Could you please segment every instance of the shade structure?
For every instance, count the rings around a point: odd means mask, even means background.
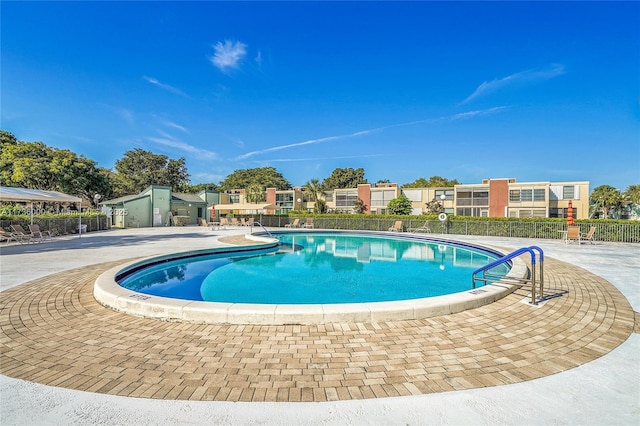
[[[274,209],[277,207],[271,203],[259,203],[255,204],[249,203],[235,203],[233,204],[223,204],[213,205],[207,209],[222,211],[256,211],[270,209]]]
[[[55,191],[48,191],[23,188],[8,187],[0,186],[0,201],[25,202],[69,202],[78,203],[83,202],[81,198]]]
[[[574,224],[573,211],[572,201],[570,199],[568,203],[567,214],[567,223],[568,225],[572,225]]]
[[[26,188],[8,187],[0,186],[0,201],[21,202],[28,202],[32,204],[35,202],[53,202],[60,203],[65,202],[80,203],[80,207],[83,199],[56,191],[50,191],[31,189]],[[33,208],[31,208],[31,222],[33,225]],[[80,230],[81,224],[81,215],[79,215],[79,220],[78,225]],[[81,236],[80,231],[78,235]]]

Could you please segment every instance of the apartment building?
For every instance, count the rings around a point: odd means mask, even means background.
[[[571,201],[574,219],[586,219],[589,214],[589,181],[553,182],[519,182],[514,178],[484,179],[480,184],[465,184],[439,188],[402,188],[394,183],[372,184],[361,184],[356,188],[336,189],[325,194],[325,201],[330,211],[352,212],[357,199],[363,200],[366,214],[387,214],[389,201],[403,194],[412,202],[412,214],[419,215],[428,213],[427,203],[435,201],[444,206],[444,213],[463,216],[529,218],[534,217],[565,218]],[[305,199],[302,189],[298,188],[296,193],[293,189],[287,199],[296,201],[296,197],[301,200]],[[313,210],[313,203],[303,202],[297,204],[296,210]]]
[[[395,183],[361,184],[356,188],[337,189],[321,194],[329,212],[354,212],[356,200],[361,199],[365,207],[364,214],[388,214],[388,203],[403,193],[412,203],[412,215],[428,214],[428,203],[435,201],[444,206],[444,213],[463,216],[526,218],[536,217],[565,218],[571,205],[574,219],[586,219],[589,215],[589,181],[549,182],[518,182],[513,178],[485,179],[479,184],[463,184],[444,188],[401,188]],[[162,186],[151,186],[138,194],[105,201],[101,203],[111,213],[113,226],[130,227],[165,226],[170,220],[193,225],[201,220],[212,221],[211,206],[215,204],[215,216],[263,212],[267,214],[286,214],[292,211],[313,211],[315,202],[300,186],[285,191],[267,187],[265,203],[248,203],[244,188],[219,193],[215,191],[203,191],[197,194],[172,193],[171,188]]]

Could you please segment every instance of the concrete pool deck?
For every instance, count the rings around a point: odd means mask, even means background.
[[[245,233],[245,229],[218,231],[190,227],[107,231],[31,246],[3,246],[0,259],[2,300],[1,424],[149,424],[248,423],[271,424],[489,424],[636,424],[640,415],[640,344],[636,312],[640,310],[640,245],[599,243],[595,245],[565,246],[558,241],[450,236],[454,239],[514,248],[536,243],[546,251],[545,272],[555,277],[549,287],[568,292],[537,309],[518,302],[527,295],[514,295],[487,307],[430,320],[377,323],[349,323],[320,326],[195,326],[129,317],[98,305],[90,296],[91,281],[111,264],[132,258],[221,245],[220,236]]]

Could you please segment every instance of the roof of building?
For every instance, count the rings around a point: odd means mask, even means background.
[[[136,194],[134,195],[130,195],[108,200],[103,201],[101,204],[107,205],[116,204],[120,204],[126,202],[131,201],[142,198],[147,198],[151,196],[148,194]]]
[[[179,193],[173,192],[172,195],[173,198],[192,203],[206,203],[206,201],[201,198],[197,194],[187,193]]]

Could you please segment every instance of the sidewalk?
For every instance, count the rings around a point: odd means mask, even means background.
[[[587,364],[555,375],[517,384],[425,395],[318,403],[274,403],[212,402],[139,399],[68,390],[0,376],[1,396],[0,424],[11,424],[331,424],[636,424],[640,414],[640,338],[637,331],[624,343],[606,355]],[[142,229],[99,232],[36,245],[0,247],[0,269],[2,290],[55,273],[79,267],[111,261],[222,245],[218,237],[247,232],[244,228],[221,231],[187,227]],[[551,241],[453,236],[457,239],[513,248],[535,244],[543,248],[547,257],[572,263],[605,278],[625,295],[636,312],[640,311],[640,245],[600,243],[596,245],[564,246],[557,240]]]

